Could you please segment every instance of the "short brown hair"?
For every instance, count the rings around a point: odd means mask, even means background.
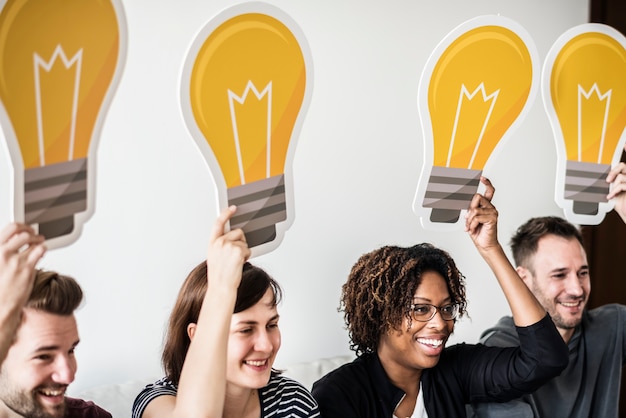
[[[348,329],[350,338],[350,347],[357,355],[377,351],[381,335],[392,329],[397,329],[405,318],[411,321],[410,308],[416,289],[420,285],[423,272],[433,271],[441,274],[446,282],[452,301],[459,305],[459,316],[465,314],[467,305],[465,291],[464,277],[457,268],[452,258],[448,253],[429,244],[425,243],[409,247],[386,246],[361,256],[350,272],[347,282],[343,286],[340,306],[339,310],[344,312],[344,319]]]
[[[188,324],[197,322],[207,289],[208,280],[206,262],[200,262],[188,275],[180,290],[174,307],[171,313],[165,337],[165,341],[162,356],[162,364],[167,378],[177,386],[186,355],[191,341],[187,333]],[[272,302],[275,306],[281,301],[282,291],[278,283],[262,269],[246,262],[243,267],[242,279],[238,288],[234,313],[238,313],[255,305],[264,295],[269,287],[273,290],[274,297]]]
[[[512,237],[510,243],[511,249],[516,266],[531,269],[530,263],[531,259],[537,251],[539,240],[547,235],[553,235],[567,239],[575,239],[582,245],[584,245],[582,235],[579,228],[562,218],[553,216],[531,218],[520,226]]]
[[[25,307],[57,315],[66,316],[73,314],[80,304],[83,298],[83,292],[76,280],[68,276],[62,275],[52,271],[37,270],[35,276],[33,288]]]

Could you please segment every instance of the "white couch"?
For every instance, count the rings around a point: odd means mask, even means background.
[[[127,418],[131,417],[131,410],[132,404],[136,396],[146,384],[154,381],[161,376],[155,376],[143,379],[139,379],[122,383],[100,386],[83,391],[75,396],[82,399],[91,400],[98,405],[111,413],[114,418]],[[353,356],[349,355],[343,355],[330,358],[317,359],[313,361],[294,364],[280,369],[284,370],[283,374],[296,380],[303,384],[306,388],[311,389],[313,383],[328,372],[347,362],[352,361]]]

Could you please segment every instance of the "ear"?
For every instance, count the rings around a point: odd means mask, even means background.
[[[519,267],[516,267],[516,271],[520,277],[529,288],[530,288],[531,275],[530,271],[526,268],[521,266],[517,266]]]
[[[197,324],[193,323],[189,323],[187,327],[187,333],[190,340],[193,340],[197,326]]]

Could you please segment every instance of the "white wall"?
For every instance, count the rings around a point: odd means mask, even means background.
[[[451,252],[467,278],[470,317],[459,322],[452,342],[475,342],[482,330],[509,311],[494,279],[463,231],[437,233],[422,229],[411,207],[421,166],[422,134],[416,106],[418,79],[431,51],[448,32],[465,20],[484,14],[500,14],[520,22],[534,38],[542,60],[554,40],[566,29],[587,21],[588,0],[475,0],[422,1],[414,0],[270,0],[298,21],[310,44],[314,68],[314,91],[295,154],[294,171],[296,218],[278,250],[253,260],[279,279],[287,294],[280,311],[283,342],[277,366],[350,352],[341,314],[337,310],[340,287],[357,256],[384,244],[406,245],[427,240]],[[124,73],[104,124],[97,156],[96,214],[85,224],[82,236],[72,246],[48,252],[42,266],[75,276],[85,289],[86,303],[78,313],[82,341],[78,351],[79,371],[73,390],[160,373],[159,359],[164,325],[180,284],[190,269],[204,257],[209,229],[216,214],[213,180],[182,120],[177,93],[181,64],[197,31],[214,15],[234,2],[223,0],[204,1],[126,0],[125,7],[129,33],[128,54]],[[516,226],[533,215],[562,214],[554,202],[555,149],[548,120],[538,95],[528,116],[490,164],[492,179],[497,189],[495,203],[500,213],[500,238],[505,245]],[[0,150],[0,191],[8,189],[9,170],[4,149]],[[0,222],[7,223],[9,203],[0,205]]]

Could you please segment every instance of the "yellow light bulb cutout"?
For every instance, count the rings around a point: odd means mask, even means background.
[[[619,161],[624,142],[623,137],[626,120],[626,38],[613,28],[600,24],[583,24],[568,30],[555,42],[547,56],[544,68],[542,88],[544,104],[551,121],[558,152],[557,186],[555,192],[555,199],[565,211],[568,218],[574,222],[586,224],[599,223],[611,207],[606,199],[610,186],[605,180],[611,166]]]
[[[90,0],[7,0],[0,14],[0,96],[2,103],[2,123],[15,173],[14,216],[38,227],[38,231],[48,239],[76,235],[74,215],[83,212],[89,217],[88,191],[90,164],[94,163],[94,152],[106,109],[120,74],[124,56],[120,21],[123,17],[121,6],[114,1]]]
[[[184,116],[192,134],[209,165],[217,183],[219,206],[237,204],[237,212],[230,222],[230,228],[243,228],[249,247],[255,247],[271,243],[267,248],[277,245],[276,223],[288,223],[289,183],[286,173],[290,171],[299,125],[310,95],[311,66],[307,44],[294,22],[281,11],[265,4],[249,3],[228,9],[211,21],[199,34],[188,55],[183,74],[181,95]]]
[[[425,163],[414,203],[414,211],[424,212],[426,208],[431,208],[429,219],[433,225],[457,223],[461,210],[467,209],[471,199],[478,189],[480,177],[492,153],[513,125],[517,122],[533,96],[535,89],[533,80],[536,75],[536,53],[531,39],[517,23],[499,16],[483,16],[466,22],[458,27],[441,42],[430,57],[422,75],[418,97],[418,103],[425,139]],[[432,157],[432,168],[428,163]]]

